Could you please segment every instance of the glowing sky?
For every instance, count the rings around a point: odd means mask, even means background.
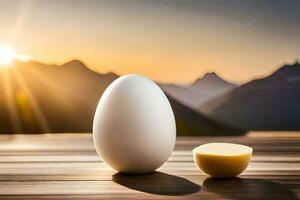
[[[264,0],[241,1],[235,0],[193,0],[135,0],[109,0],[105,1],[97,0],[58,0],[14,1],[0,0],[0,44],[10,44],[17,53],[28,55],[33,59],[49,63],[62,63],[74,58],[81,59],[93,69],[99,72],[113,71],[119,74],[134,73],[143,74],[158,81],[169,82],[190,82],[208,71],[215,71],[226,79],[237,82],[243,82],[257,76],[262,76],[270,73],[285,62],[293,62],[300,54],[300,1]]]

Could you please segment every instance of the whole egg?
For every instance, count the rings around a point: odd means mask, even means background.
[[[125,75],[112,82],[102,95],[98,104],[94,118],[93,127],[93,135],[94,143],[98,153],[102,159],[114,169],[120,172],[129,173],[145,173],[154,171],[164,163],[169,157],[174,147],[176,138],[176,125],[174,115],[170,104],[166,96],[157,84],[149,79],[139,75]]]

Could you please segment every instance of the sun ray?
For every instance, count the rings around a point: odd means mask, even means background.
[[[18,54],[15,56],[17,60],[19,60],[23,62],[28,62],[32,59],[31,58],[29,55],[23,54]]]
[[[22,124],[16,107],[14,93],[12,83],[13,80],[11,80],[11,71],[9,70],[5,70],[3,76],[4,93],[5,97],[6,107],[8,110],[8,114],[11,122],[12,130],[15,133],[22,133]]]
[[[33,111],[39,124],[41,128],[44,133],[48,133],[50,132],[50,128],[44,115],[42,109],[41,110],[37,102],[31,92],[29,88],[23,78],[21,74],[21,73],[18,72],[17,68],[12,68],[13,71],[16,76],[17,80],[21,87],[21,88],[28,99],[28,100]]]

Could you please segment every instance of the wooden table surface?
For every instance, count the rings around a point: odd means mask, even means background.
[[[117,173],[108,167],[97,155],[94,148],[91,134],[58,134],[24,135],[0,135],[0,199],[85,199],[209,199],[281,199],[285,200],[292,199],[298,199],[300,195],[300,132],[280,132],[276,133],[268,132],[255,132],[242,137],[178,137],[174,152],[170,158],[157,172],[145,175],[131,176]],[[247,170],[238,178],[223,180],[211,179],[201,172],[194,164],[191,151],[194,147],[204,143],[218,141],[240,143],[254,147],[254,155]]]

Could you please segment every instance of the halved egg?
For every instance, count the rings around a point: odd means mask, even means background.
[[[209,143],[197,147],[193,150],[193,154],[194,160],[198,167],[204,172],[209,175],[213,177],[226,178],[230,177],[234,177],[238,175],[244,171],[247,167],[250,160],[252,156],[252,148],[244,145],[229,143]]]

